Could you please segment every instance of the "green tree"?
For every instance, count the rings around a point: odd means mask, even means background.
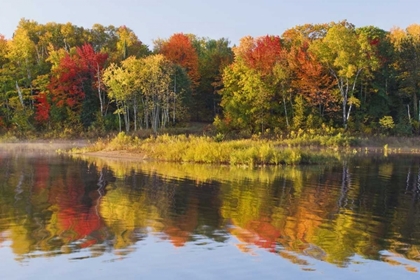
[[[96,52],[106,52],[108,53],[117,51],[117,44],[118,40],[117,29],[114,25],[104,26],[97,23],[92,26],[88,31],[87,37],[90,43]]]
[[[229,42],[227,39],[223,38],[216,40],[214,39],[194,37],[193,44],[198,54],[200,79],[197,89],[196,95],[194,96],[193,105],[197,114],[195,118],[201,121],[209,121],[213,120],[216,114],[220,113],[220,96],[216,92],[222,88],[222,74],[225,67],[233,62],[233,52],[229,46]]]
[[[0,128],[6,126],[10,120],[10,115],[11,113],[9,103],[8,93],[13,87],[13,82],[9,74],[10,71],[8,67],[3,67],[8,64],[8,60],[7,56],[8,46],[7,41],[4,36],[0,34]]]
[[[266,128],[278,127],[283,124],[279,121],[281,107],[283,110],[287,128],[290,124],[290,114],[287,103],[290,96],[290,75],[284,49],[278,36],[266,36],[258,38],[246,37],[241,39],[241,43],[238,47],[233,49],[235,53],[235,60],[233,64],[225,68],[223,76],[224,89],[221,92],[222,96],[222,100],[221,104],[224,110],[225,117],[225,121],[230,122],[232,126],[240,129],[249,128],[253,132],[264,132]]]
[[[366,26],[356,29],[358,36],[364,38],[364,44],[367,44],[367,48],[371,48],[370,55],[378,61],[378,66],[375,71],[371,71],[368,75],[362,75],[357,86],[358,90],[357,97],[360,101],[360,108],[355,116],[357,128],[361,128],[360,125],[369,126],[372,128],[372,124],[376,123],[384,116],[392,113],[395,117],[399,114],[395,110],[401,110],[401,98],[396,98],[395,92],[397,92],[395,76],[395,70],[393,69],[394,51],[387,32],[374,26]]]
[[[271,101],[273,98],[273,93],[262,80],[258,72],[245,66],[244,63],[236,62],[232,65],[224,69],[223,78],[224,87],[221,91],[222,99],[221,105],[224,110],[224,118],[230,127],[242,130],[251,130],[251,132],[261,131],[262,128],[268,124],[273,103]]]

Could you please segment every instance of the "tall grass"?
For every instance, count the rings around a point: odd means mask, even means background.
[[[149,138],[144,140],[121,133],[107,142],[100,140],[87,149],[83,150],[75,150],[72,152],[82,152],[104,150],[124,150],[129,152],[146,154],[148,158],[156,159],[160,161],[177,162],[183,162],[232,165],[241,166],[274,165],[291,165],[321,163],[338,160],[338,154],[325,151],[315,153],[303,148],[280,145],[282,143],[265,140],[245,140],[219,141],[211,137],[205,136],[190,136],[180,135],[170,136],[166,134]]]
[[[285,144],[295,146],[309,146],[332,147],[344,147],[357,146],[361,139],[351,136],[346,135],[341,131],[337,129],[333,129],[323,125],[323,131],[321,135],[318,130],[312,129],[305,130],[300,129],[296,131],[292,131],[288,134],[286,138],[281,140],[282,144]]]

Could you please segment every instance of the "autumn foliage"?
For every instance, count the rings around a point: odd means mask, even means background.
[[[59,65],[54,69],[48,89],[52,96],[51,101],[56,107],[68,107],[77,114],[83,114],[83,105],[88,101],[92,104],[99,104],[98,98],[101,90],[104,90],[101,80],[102,72],[108,57],[107,53],[95,52],[91,45],[87,44],[77,48],[73,54],[67,53],[60,61]],[[38,103],[37,107],[36,120],[40,122],[48,119],[48,113],[50,109],[45,94],[40,94],[37,99]],[[89,123],[92,118],[86,121],[82,119],[82,123]],[[93,106],[89,105],[89,111],[98,106]]]
[[[84,99],[86,95],[86,87],[97,88],[98,72],[100,73],[103,68],[108,54],[100,53],[95,53],[91,45],[86,44],[81,47],[76,49],[76,53],[72,55],[68,54],[61,60],[51,80],[50,89],[58,106],[78,107]]]
[[[198,56],[195,50],[189,37],[181,33],[178,33],[171,36],[168,41],[163,44],[160,51],[167,58],[171,61],[183,67],[187,71],[188,75],[192,82],[194,86],[198,85],[200,77],[198,69]]]
[[[329,75],[328,70],[322,65],[320,63],[314,55],[308,51],[309,43],[305,42],[300,46],[293,46],[290,50],[288,57],[289,65],[296,78],[292,80],[291,85],[297,93],[302,95],[307,102],[316,108],[320,108],[322,114],[326,111],[335,111],[338,109],[337,105],[338,101],[336,96],[333,94],[332,89],[335,84],[334,79]]]
[[[263,37],[255,39],[254,47],[249,48],[245,51],[243,55],[247,65],[252,68],[257,70],[264,75],[272,73],[274,67],[284,56],[284,51],[282,47],[281,41],[279,36],[268,36],[268,35]]]
[[[36,111],[35,120],[40,123],[43,123],[49,120],[49,114],[51,105],[50,104],[48,101],[46,93],[40,93],[36,98]]]
[[[126,131],[172,126],[193,121],[214,123],[220,132],[244,131],[244,136],[267,132],[273,135],[288,134],[291,129],[320,129],[324,126],[365,133],[389,133],[399,135],[419,134],[420,110],[420,76],[418,68],[420,53],[420,25],[414,24],[405,29],[393,28],[389,32],[373,26],[358,27],[346,21],[317,24],[306,24],[288,29],[282,35],[245,36],[231,48],[228,38],[212,39],[191,34],[177,33],[168,38],[155,40],[154,53],[145,46],[132,30],[124,25],[119,27],[94,24],[90,29],[68,24],[50,23],[44,25],[31,20],[21,19],[11,40],[0,35],[0,117],[5,128],[22,132],[39,129],[53,132],[64,127],[79,130],[74,134],[91,129],[101,133],[121,129],[123,119]],[[164,71],[166,89],[159,94],[156,88],[145,91],[139,84],[151,80],[146,71],[129,69],[123,74],[122,68],[134,59],[141,60],[160,54],[173,65]],[[106,85],[105,72],[130,77]],[[392,130],[382,128],[380,120],[386,117],[396,124]],[[153,79],[162,82],[162,78],[155,74]],[[152,109],[149,104],[161,104]],[[112,72],[119,68],[122,73]],[[115,92],[122,93],[117,99]]]

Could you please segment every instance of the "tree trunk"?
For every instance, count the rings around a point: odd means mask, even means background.
[[[125,113],[124,115],[126,130],[126,132],[129,132],[130,128],[130,126],[129,119],[130,121],[129,114],[129,107],[126,103],[124,106]]]
[[[118,115],[119,125],[119,132],[123,131],[122,130],[121,117],[119,110],[119,105],[117,104]]]
[[[138,106],[137,101],[137,97],[134,97],[133,111],[134,117],[134,131],[137,131],[137,108]]]
[[[97,77],[98,87],[97,85],[98,94],[100,105],[100,110],[102,118],[104,115],[105,117],[104,110],[104,99],[102,95],[101,86],[100,71],[99,64],[97,64]]]
[[[16,87],[18,94],[20,102],[23,108],[25,108],[23,100],[23,97],[22,92],[19,86],[17,80],[16,83]]]
[[[411,123],[411,117],[410,110],[410,106],[411,105],[407,104],[407,112],[410,125]]]
[[[285,99],[284,95],[282,96],[283,100],[284,108],[286,119],[287,128],[288,128],[290,127],[289,122],[287,108]]]

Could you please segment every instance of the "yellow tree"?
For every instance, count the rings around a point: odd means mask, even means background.
[[[25,25],[26,20],[22,20],[16,30],[12,39],[7,42],[7,57],[8,61],[7,68],[10,72],[8,74],[14,85],[14,93],[9,96],[10,107],[13,107],[14,112],[10,120],[22,131],[32,128],[29,119],[33,112],[33,91],[32,82],[36,76],[37,68],[37,60],[35,44],[31,39],[29,35],[29,32]]]
[[[359,106],[360,102],[355,96],[356,85],[363,71],[365,75],[379,67],[379,62],[373,53],[373,46],[369,44],[367,36],[360,36],[353,25],[344,21],[333,25],[327,32],[324,38],[314,41],[311,45],[309,50],[316,55],[322,64],[327,67],[332,77],[336,80],[337,88],[341,96],[342,102],[342,119],[344,128],[347,128],[347,126],[353,106]]]
[[[138,73],[142,67],[142,62],[134,57],[130,57],[122,62],[122,66],[119,66],[114,63],[109,66],[104,72],[103,77],[103,82],[108,88],[108,95],[110,99],[115,101],[117,105],[117,109],[115,112],[119,118],[119,128],[121,132],[121,113],[124,117],[125,125],[127,133],[130,129],[130,106],[136,98],[135,94],[140,91],[136,84],[136,80]],[[137,115],[137,106],[133,104],[134,110],[134,116]],[[137,118],[135,117],[135,131],[137,128]]]
[[[130,56],[143,57],[149,54],[149,51],[146,45],[143,44],[138,38],[133,31],[125,26],[122,26],[117,29],[116,33],[118,37],[117,45],[117,52],[121,59],[125,59]]]
[[[420,91],[420,24],[412,24],[404,30],[399,28],[392,29],[390,33],[390,37],[396,51],[397,59],[396,57],[395,68],[397,69],[400,91],[411,100],[411,105],[416,120],[420,121],[419,99]],[[410,120],[411,118],[410,112],[409,110],[410,106],[408,106],[408,113]]]
[[[29,88],[31,84],[33,77],[33,67],[35,59],[35,47],[34,43],[30,39],[27,30],[22,28],[18,28],[15,32],[14,36],[12,40],[8,41],[8,53],[7,57],[12,65],[16,70],[15,80],[16,86],[22,106],[24,106],[23,99],[23,93],[21,90],[22,86]]]
[[[153,131],[156,133],[159,126],[165,126],[165,125],[169,119],[169,105],[171,98],[174,94],[171,87],[173,78],[175,71],[175,65],[161,54],[157,54],[142,59],[144,63],[139,76],[139,85],[143,94],[143,102],[145,109],[145,116],[147,124],[149,117]]]

